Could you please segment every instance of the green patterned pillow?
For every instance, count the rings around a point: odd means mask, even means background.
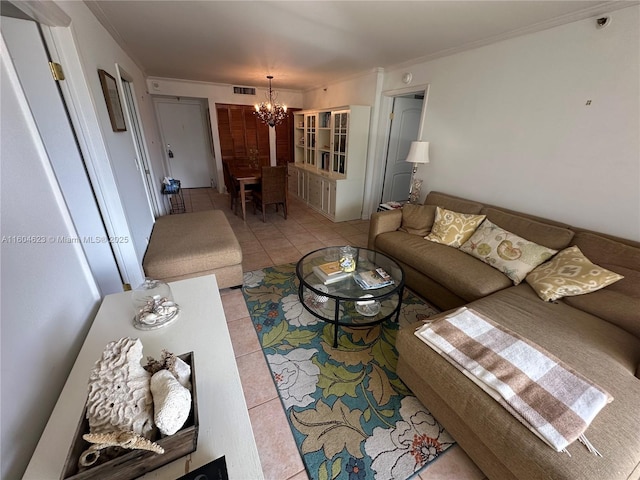
[[[461,250],[477,258],[499,270],[509,277],[515,285],[521,283],[529,272],[542,263],[550,259],[557,251],[537,244],[505,230],[486,219],[466,243],[461,246]]]
[[[594,264],[586,258],[577,246],[572,246],[561,251],[550,261],[539,266],[529,273],[526,278],[527,283],[535,290],[539,297],[546,301],[553,301],[566,296],[575,296],[594,292],[624,278],[623,276]]]
[[[430,234],[424,238],[428,240],[453,247],[458,248],[470,237],[485,218],[485,215],[477,215],[460,213],[454,212],[437,206],[435,219]]]

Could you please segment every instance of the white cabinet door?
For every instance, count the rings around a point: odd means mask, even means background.
[[[327,212],[332,219],[335,218],[336,208],[336,182],[329,182],[328,195],[328,212]]]
[[[323,193],[322,204],[322,212],[326,214],[331,217],[334,217],[335,213],[335,206],[336,184],[335,182],[327,179],[323,179],[322,182]]]
[[[305,157],[304,162],[308,165],[315,167],[316,163],[316,156],[317,114],[314,113],[305,115]]]
[[[347,145],[349,137],[348,129],[349,121],[349,111],[333,112],[332,133],[332,140],[331,144],[332,148],[332,159],[331,170],[334,174],[341,175],[346,175],[347,169]]]
[[[306,172],[302,170],[298,170],[298,194],[299,198],[306,200],[308,199],[308,176]]]
[[[319,176],[315,175],[309,175],[308,188],[308,202],[310,206],[318,210],[322,210],[323,186],[323,181]]]
[[[323,179],[322,181],[321,179],[322,185],[322,193],[323,191],[321,209],[323,213],[327,213],[328,215],[329,207],[329,183],[327,180]]]
[[[298,181],[298,169],[290,165],[289,164],[288,171],[288,191],[290,195],[294,195],[298,196],[298,187],[299,189]]]

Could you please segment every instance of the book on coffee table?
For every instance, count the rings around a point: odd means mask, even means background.
[[[378,269],[358,273],[354,275],[354,279],[362,289],[367,290],[380,288],[394,284],[394,281],[385,270],[381,268],[376,268]]]
[[[313,271],[318,278],[326,285],[328,285],[345,279],[351,276],[353,274],[350,272],[343,272],[341,269],[337,272],[330,274],[326,274],[321,267],[323,266],[321,265],[313,267]]]
[[[334,261],[326,263],[317,266],[319,269],[328,276],[331,276],[342,272],[339,261]]]

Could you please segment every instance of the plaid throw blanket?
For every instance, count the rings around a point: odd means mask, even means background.
[[[566,451],[567,446],[578,438],[593,454],[600,455],[584,436],[584,432],[598,412],[613,399],[608,393],[535,344],[471,310],[464,307],[449,315],[425,325],[416,331],[416,335],[489,394],[529,429],[557,451]]]

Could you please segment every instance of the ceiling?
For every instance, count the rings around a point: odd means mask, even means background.
[[[148,76],[260,87],[267,85],[266,75],[274,75],[274,88],[306,90],[381,67],[386,68],[415,63],[581,19],[600,15],[638,2],[560,0],[526,1],[281,1],[84,0],[88,7]]]

